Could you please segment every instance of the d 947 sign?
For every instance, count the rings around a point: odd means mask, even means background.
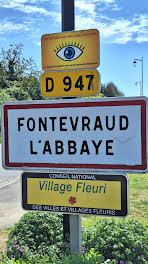
[[[98,71],[94,69],[95,70],[83,70],[71,71],[51,72],[46,72],[42,74],[41,81],[42,91],[42,95],[46,97],[60,97],[81,96],[85,96],[94,95],[98,93],[100,81],[100,76]]]

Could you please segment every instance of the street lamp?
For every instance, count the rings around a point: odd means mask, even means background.
[[[134,59],[133,64],[135,68],[137,61],[140,61],[142,66],[141,71],[142,76],[141,77],[141,90],[140,95],[144,96],[143,95],[143,57],[140,59]]]
[[[137,82],[135,82],[136,87],[139,83],[140,87],[140,97],[142,95],[141,86],[141,81]]]

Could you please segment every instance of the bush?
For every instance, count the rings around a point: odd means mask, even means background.
[[[76,254],[72,256],[63,256],[63,257],[59,262],[58,260],[57,264],[102,264],[104,260],[103,256],[100,254],[94,252],[94,249],[91,249],[89,253],[84,255],[85,254],[78,255],[80,254]]]
[[[50,262],[49,258],[46,256],[36,256],[33,258],[27,261],[25,261],[22,259],[16,260],[16,262],[14,258],[11,258],[11,261],[8,257],[4,256],[3,257],[3,262],[9,264],[7,263],[14,264],[38,264],[36,263],[43,264],[47,263],[50,264],[50,263],[57,264],[103,264],[107,263],[109,264],[112,262],[104,262],[103,263],[104,259],[100,254],[94,253],[94,251],[92,248],[89,253],[85,255],[84,254],[78,255],[80,254],[76,254],[71,256],[63,256],[61,260],[57,261]]]
[[[25,214],[9,233],[9,239],[7,243],[7,251],[2,257],[4,263],[19,264],[37,264],[35,263],[43,264],[47,263],[60,264],[88,264],[86,263],[95,264],[144,264],[148,263],[148,235],[145,229],[139,222],[133,221],[105,219],[97,219],[95,222],[93,227],[83,227],[82,238],[84,250],[84,254],[71,256],[68,243],[63,244],[63,236],[62,215],[36,212],[30,212]]]
[[[15,100],[17,101],[26,100],[31,100],[31,98],[28,92],[26,91],[24,91],[23,87],[15,87],[15,85],[10,88],[5,89],[5,93],[11,98],[11,102],[12,100],[16,101]]]
[[[95,251],[101,254],[107,259],[115,259],[116,263],[120,263],[133,264],[131,263],[140,264],[146,264],[148,260],[148,236],[146,233],[146,231],[139,222],[135,221],[127,221],[123,220],[119,221],[110,219],[102,219],[97,221],[93,228],[84,228],[82,233],[83,237],[83,245],[86,251],[88,251],[93,247]]]
[[[24,214],[20,220],[9,233],[9,239],[7,243],[7,257],[13,256],[17,259],[22,258],[25,260],[27,260],[35,257],[33,256],[47,255],[50,257],[50,261],[57,260],[60,255],[62,244],[63,235],[62,232],[62,217],[61,215],[45,213],[35,212],[31,212]]]

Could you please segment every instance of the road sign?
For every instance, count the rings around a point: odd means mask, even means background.
[[[128,210],[128,190],[127,179],[126,175],[115,175],[93,174],[80,174],[42,173],[38,173],[24,172],[22,176],[22,202],[23,208],[27,210],[31,210],[57,212],[67,213],[72,214],[77,214],[111,216],[111,217],[118,216],[127,216]]]
[[[15,168],[19,169],[24,168],[38,168],[54,170],[84,169],[93,171],[106,170],[137,172],[147,172],[147,98],[143,97],[117,97],[119,98],[83,99],[73,99],[65,100],[35,101],[13,102],[2,104],[3,161],[4,168]]]
[[[45,71],[55,71],[59,70],[78,69],[97,68],[99,65],[99,34],[98,30],[94,29],[89,30],[75,31],[69,32],[65,32],[53,34],[49,34],[43,35],[41,39],[42,59],[42,69]]]
[[[41,79],[41,83],[42,95],[46,97],[58,97],[81,96],[85,96],[96,95],[98,92],[100,85],[100,78],[99,74],[97,70],[79,70],[75,71],[70,71],[50,72],[46,72],[42,74]]]

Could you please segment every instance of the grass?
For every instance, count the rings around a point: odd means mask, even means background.
[[[130,201],[129,215],[125,218],[126,220],[133,219],[140,222],[142,224],[148,229],[148,174],[128,174],[129,180],[129,203]],[[90,217],[88,216],[83,218],[83,225],[86,226],[93,226],[97,218],[97,217],[92,216]],[[120,218],[117,219],[120,221]]]
[[[130,174],[129,177],[130,197],[130,213],[127,219],[132,219],[139,220],[140,222],[148,227],[148,174]]]

